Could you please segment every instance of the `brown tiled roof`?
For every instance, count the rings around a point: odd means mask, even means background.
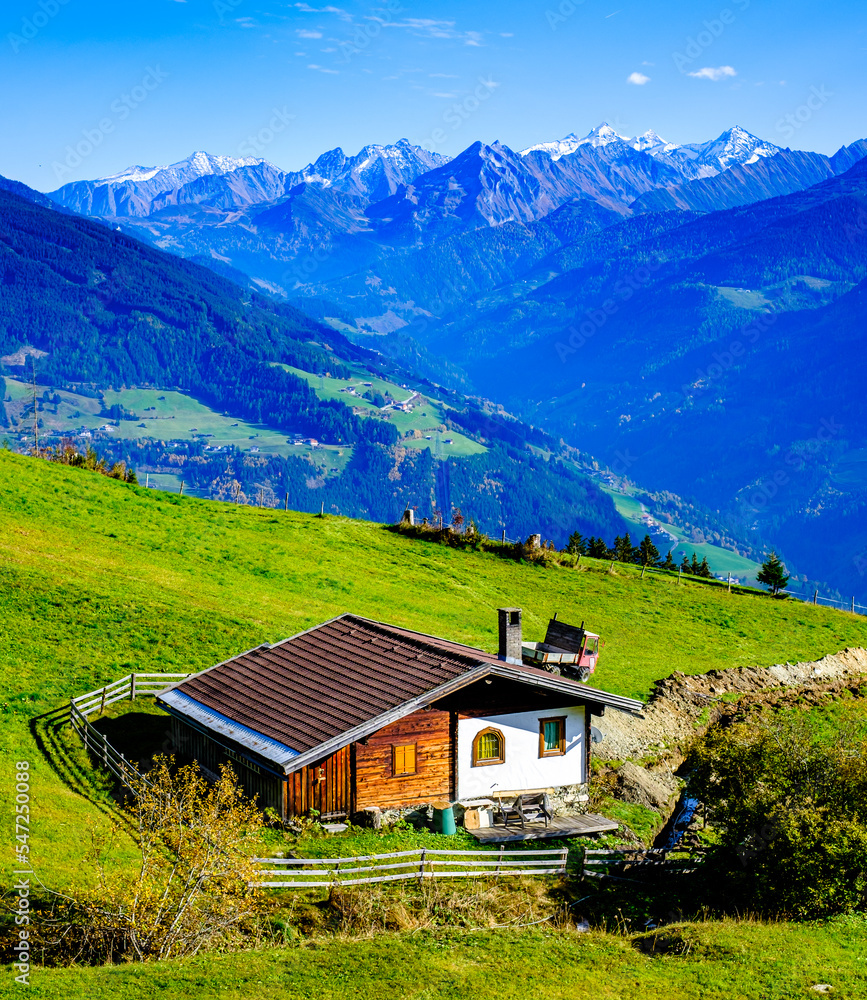
[[[177,684],[158,696],[170,710],[199,720],[283,764],[296,758],[299,765],[306,762],[316,748],[331,753],[363,731],[374,731],[389,712],[413,709],[406,704],[438,689],[437,696],[466,684],[490,674],[575,695],[576,699],[634,712],[642,707],[637,701],[594,689],[535,667],[504,663],[496,655],[451,641],[346,614],[274,645],[262,645]],[[224,717],[205,716],[183,696]],[[264,750],[257,733],[280,745]],[[238,732],[238,725],[254,732]]]
[[[497,657],[479,650],[349,615],[345,615],[270,647],[262,645],[178,684],[174,688],[206,706],[301,753],[462,674],[482,662],[499,663]]]

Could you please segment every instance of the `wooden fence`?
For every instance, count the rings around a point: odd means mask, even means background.
[[[424,848],[376,855],[333,858],[260,858],[254,860],[263,879],[250,885],[265,888],[302,888],[347,886],[409,880],[464,877],[520,875],[561,875],[566,873],[568,848],[552,849],[505,850],[501,847],[497,853],[489,851],[436,850]],[[283,875],[282,879],[269,879],[265,877]]]
[[[691,874],[700,866],[707,852],[707,848],[673,848],[585,850],[583,872],[584,877],[633,881],[646,881],[661,876]]]
[[[188,674],[138,674],[132,673],[100,689],[70,699],[70,720],[73,728],[87,749],[101,766],[115,775],[125,787],[131,788],[133,782],[145,780],[135,767],[120,753],[109,744],[106,737],[90,724],[87,717],[95,712],[101,713],[109,705],[120,700],[132,700],[144,696],[153,696],[171,683],[184,679]]]

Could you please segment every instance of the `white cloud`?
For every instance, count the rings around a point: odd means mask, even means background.
[[[404,29],[420,37],[450,39],[461,41],[468,46],[478,47],[482,46],[483,33],[475,31],[462,31],[456,28],[456,22],[426,18],[407,18],[402,21],[389,21],[376,17],[370,19],[379,22],[383,27]]]
[[[352,15],[344,9],[332,6],[328,6],[317,8],[303,2],[299,2],[292,5],[297,9],[306,13],[323,13],[336,14],[341,20],[352,21]]]
[[[710,67],[705,67],[697,71],[687,74],[691,77],[696,78],[707,79],[713,81],[718,81],[727,77],[733,77],[737,75],[733,67],[724,65],[716,68]]]
[[[300,38],[309,39],[318,39],[323,37],[323,33],[319,31],[314,31],[306,29],[297,29],[296,33]]]
[[[307,68],[320,72],[328,74],[337,75],[339,74],[339,71],[321,66],[317,64],[309,64]]]
[[[648,83],[651,78],[639,72],[632,72],[627,79],[627,83],[642,86]]]

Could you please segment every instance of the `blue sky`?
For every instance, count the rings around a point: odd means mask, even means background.
[[[104,176],[136,163],[147,166],[178,161],[197,148],[224,155],[260,155],[286,169],[297,169],[335,145],[352,154],[369,142],[391,143],[402,137],[452,155],[476,140],[500,140],[515,149],[590,128],[604,119],[628,136],[653,128],[667,140],[705,141],[735,123],[779,145],[828,152],[867,134],[864,69],[867,58],[867,4],[853,0],[668,0],[651,4],[637,0],[469,0],[462,2],[257,2],[253,0],[141,0],[136,4],[83,0],[5,0],[0,15],[0,80],[5,137],[0,172],[46,191],[72,180]]]

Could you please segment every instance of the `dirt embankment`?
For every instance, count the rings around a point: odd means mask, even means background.
[[[757,704],[773,705],[801,699],[821,703],[847,689],[857,690],[867,675],[867,649],[848,648],[814,662],[757,667],[731,668],[690,676],[677,672],[657,682],[640,718],[608,709],[604,717],[593,722],[603,735],[603,741],[593,748],[598,759],[652,761],[662,763],[665,770],[676,770],[692,738],[735,708],[733,696],[737,695],[737,710]]]

